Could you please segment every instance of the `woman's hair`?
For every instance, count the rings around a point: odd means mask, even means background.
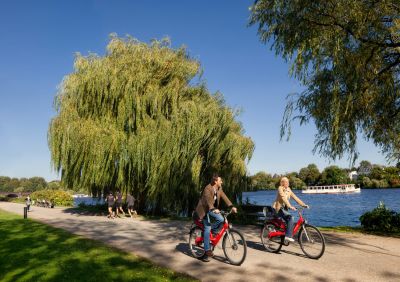
[[[280,181],[280,185],[282,185],[283,181],[285,180],[289,182],[289,179],[286,177],[282,177]]]

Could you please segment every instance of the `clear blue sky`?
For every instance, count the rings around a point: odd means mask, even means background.
[[[120,36],[131,35],[141,41],[148,42],[154,38],[170,37],[174,47],[186,45],[191,56],[201,61],[206,81],[211,92],[221,91],[230,107],[240,107],[243,111],[239,119],[243,124],[247,135],[255,141],[256,149],[247,169],[252,174],[262,170],[271,173],[282,173],[296,171],[310,163],[315,163],[321,169],[333,163],[346,168],[349,164],[346,158],[334,163],[312,154],[315,131],[314,124],[300,127],[294,123],[292,136],[289,142],[279,140],[279,129],[287,94],[301,89],[297,82],[288,76],[288,65],[258,39],[255,27],[247,27],[249,8],[253,1],[232,0],[218,1],[167,1],[163,0],[129,1],[26,1],[10,0],[0,2],[0,174],[15,177],[43,176],[48,180],[60,178],[50,167],[50,155],[47,143],[47,132],[50,119],[54,116],[53,101],[57,88],[64,76],[72,71],[75,51],[84,54],[91,52],[103,54],[111,33],[115,32]],[[362,141],[359,145],[360,156],[359,161],[365,159],[378,164],[386,164],[385,159],[372,144]]]

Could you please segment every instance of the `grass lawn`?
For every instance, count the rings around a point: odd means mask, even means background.
[[[0,210],[0,281],[101,281],[197,281],[192,278],[155,265],[146,260],[105,245],[99,242],[82,238],[62,230],[27,219],[23,219],[19,216]]]
[[[322,231],[332,231],[336,232],[353,233],[357,233],[375,235],[380,236],[391,237],[400,238],[400,232],[387,232],[369,231],[365,230],[361,227],[354,227],[342,226],[339,226],[335,227],[317,227]]]

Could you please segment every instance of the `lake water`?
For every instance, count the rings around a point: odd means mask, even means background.
[[[359,217],[364,213],[373,209],[378,206],[379,202],[383,201],[387,208],[400,213],[400,189],[362,189],[361,193],[347,194],[303,194],[298,189],[293,192],[304,202],[310,206],[310,210],[304,210],[304,214],[310,224],[321,226],[360,226]],[[249,203],[259,205],[271,205],[276,197],[276,191],[272,190],[267,191],[247,192],[243,192],[243,203],[248,198]],[[296,211],[292,211],[292,215],[297,215]],[[295,204],[295,202],[292,198],[290,203]]]
[[[81,203],[83,203],[87,205],[92,205],[103,204],[106,202],[102,199],[100,198],[93,198],[87,195],[83,195],[85,196],[78,196],[80,197],[74,196],[74,206],[78,206]]]

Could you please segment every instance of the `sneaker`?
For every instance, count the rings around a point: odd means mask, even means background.
[[[210,260],[208,256],[206,255],[205,254],[202,258],[202,261],[205,262],[209,262]]]
[[[289,242],[294,242],[295,241],[292,237],[288,237],[286,235],[284,239]]]
[[[211,250],[207,250],[209,251],[206,251],[205,255],[208,257],[213,257],[214,255],[212,251]]]

